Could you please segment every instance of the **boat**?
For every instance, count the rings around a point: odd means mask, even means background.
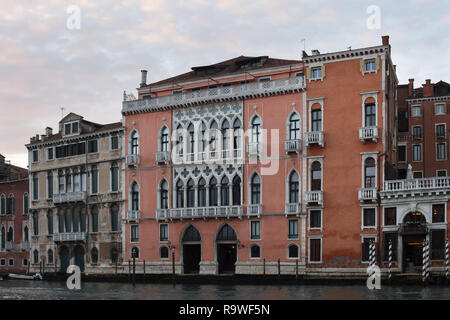
[[[31,275],[17,274],[9,273],[8,276],[9,279],[29,280],[42,280],[42,276],[38,273],[34,274],[36,275]]]

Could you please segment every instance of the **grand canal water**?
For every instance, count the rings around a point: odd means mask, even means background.
[[[321,300],[400,300],[450,300],[450,288],[442,286],[432,286],[428,287],[416,286],[385,286],[378,290],[369,290],[365,285],[339,286],[299,285],[225,285],[159,284],[138,284],[134,287],[127,283],[105,283],[89,282],[83,283],[80,290],[68,290],[65,282],[36,281],[18,280],[2,280],[0,284],[0,299],[27,300],[91,300],[100,299],[141,300],[227,300],[231,299],[242,300],[304,300],[308,299]]]

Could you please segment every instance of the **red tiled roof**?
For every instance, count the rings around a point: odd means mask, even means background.
[[[288,60],[271,58],[266,56],[258,57],[240,56],[238,57],[207,66],[191,67],[192,71],[146,85],[144,88],[147,87],[166,84],[170,84],[178,82],[198,80],[203,79],[207,79],[208,77],[221,76],[238,72],[283,66],[301,63],[301,60]],[[240,67],[248,62],[255,61],[261,58],[265,60],[261,65],[245,67],[244,68]],[[196,71],[201,70],[205,70],[207,69],[215,69],[215,72],[208,74],[196,74]]]

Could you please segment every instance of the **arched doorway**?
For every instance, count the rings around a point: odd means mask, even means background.
[[[190,225],[184,232],[182,239],[183,256],[184,272],[185,274],[194,273],[199,273],[199,264],[201,260],[201,237],[199,232],[194,226]]]
[[[404,219],[401,227],[403,251],[402,263],[403,267],[403,272],[420,272],[423,261],[423,243],[426,239],[427,234],[426,219],[424,215],[420,212],[416,211],[407,214]]]
[[[60,267],[60,272],[61,272],[65,273],[67,269],[70,264],[70,256],[68,247],[64,246],[61,246],[59,249]]]
[[[74,259],[75,265],[77,265],[80,269],[81,272],[84,272],[85,266],[85,252],[84,248],[80,245],[76,245],[74,249]]]
[[[216,237],[217,255],[217,260],[219,269],[219,273],[235,273],[235,265],[237,258],[237,237],[236,233],[230,225],[226,224],[221,227],[221,228]]]

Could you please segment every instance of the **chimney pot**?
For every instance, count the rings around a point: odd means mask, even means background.
[[[431,84],[431,79],[426,79],[426,84],[429,85]]]
[[[48,137],[52,136],[52,128],[50,127],[46,127],[45,132],[46,136]]]
[[[146,85],[147,81],[147,70],[141,70],[141,83],[140,85],[141,87]]]
[[[382,37],[382,45],[389,45],[389,36],[387,35],[383,36]]]

